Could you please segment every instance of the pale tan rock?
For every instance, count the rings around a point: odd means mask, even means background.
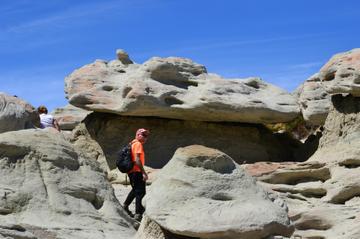
[[[281,89],[265,82],[258,78],[238,79],[224,79],[214,74],[207,74],[205,67],[188,59],[172,57],[166,58],[155,57],[142,64],[123,64],[118,60],[109,62],[97,61],[75,71],[65,79],[67,97],[72,105],[85,109],[98,112],[106,112],[129,116],[147,116],[187,120],[206,121],[220,121],[262,123],[273,123],[290,121],[299,115],[299,109],[295,97]]]
[[[149,217],[163,228],[177,235],[201,238],[236,238],[241,239],[250,238],[254,239],[267,237],[271,235],[291,236],[292,232],[292,226],[287,216],[286,205],[280,200],[267,193],[228,156],[216,150],[197,145],[178,149],[171,160],[160,172],[157,178],[148,191],[146,198],[146,213]]]
[[[358,48],[347,52],[337,54],[330,59],[321,69],[319,73],[320,80],[325,82],[326,91],[331,94],[351,94],[354,96],[360,97],[360,49]]]
[[[305,81],[302,86],[299,90],[299,103],[302,114],[305,121],[310,123],[314,125],[323,125],[329,112],[329,110],[331,103],[330,95],[325,91],[324,82],[321,82],[320,77],[319,79],[319,74],[315,74]]]
[[[33,128],[40,125],[40,119],[36,111],[33,106],[17,97],[8,95],[8,94],[0,92],[0,133],[10,131],[25,129],[29,128]]]
[[[158,224],[145,215],[142,220],[141,223],[141,224],[136,234],[135,239],[169,239],[165,236],[164,231]]]
[[[331,178],[330,169],[326,167],[324,163],[319,163],[315,161],[315,162],[304,163],[293,165],[293,167],[281,169],[275,171],[268,174],[261,175],[259,178],[260,180],[268,183],[277,184],[287,184],[294,185],[299,183],[315,181],[325,181]]]
[[[268,183],[260,183],[269,190],[275,190],[281,198],[285,200],[289,208],[289,216],[295,224],[295,230],[293,237],[305,238],[350,239],[360,238],[360,232],[359,228],[360,222],[358,218],[360,202],[360,181],[358,176],[360,172],[360,101],[359,97],[337,95],[332,97],[332,106],[325,122],[323,134],[318,149],[310,159],[303,163],[295,163],[290,167],[277,166],[278,170],[265,170],[260,168],[263,173],[258,178]],[[257,167],[249,167],[253,169]]]
[[[338,204],[345,204],[349,200],[360,195],[360,179],[358,176],[360,172],[360,168],[356,168],[336,167],[334,166],[331,171],[332,176],[331,179],[326,182],[324,186],[327,190],[327,194],[322,200]]]
[[[129,185],[130,183],[129,178],[126,173],[122,173],[116,168],[107,173],[109,174],[107,176],[107,177],[110,183],[114,184],[118,184]],[[156,180],[157,175],[159,171],[159,169],[154,169],[150,167],[146,166],[144,168],[148,175],[148,179],[146,182],[147,185],[151,185],[154,180]]]
[[[358,175],[358,170],[343,168],[331,163],[326,167],[330,167],[331,177],[324,182],[316,181],[308,177],[303,177],[303,181],[309,181],[305,183],[285,184],[278,184],[258,183],[269,190],[275,190],[281,198],[285,200],[289,209],[289,216],[294,223],[296,229],[291,238],[316,238],[355,239],[359,232],[358,227],[359,223],[355,216],[360,212],[359,207],[359,201],[356,196],[359,194],[357,189],[353,186],[359,183],[353,175]],[[293,173],[297,174],[295,164],[292,170],[288,169],[289,174]],[[299,164],[299,170],[304,170],[303,165]],[[283,171],[287,169],[280,169]]]
[[[131,220],[122,209],[114,195],[113,189],[106,179],[105,175],[100,169],[96,161],[78,154],[70,143],[64,140],[60,133],[52,133],[47,130],[20,130],[0,134],[0,210],[1,218],[0,225],[12,225],[25,228],[23,235],[41,233],[47,232],[54,236],[49,238],[130,238],[136,233],[130,226]],[[0,230],[0,234],[5,236],[9,233]],[[44,236],[38,238],[48,238]]]
[[[58,122],[61,130],[73,130],[90,112],[74,106],[73,106],[69,104],[64,107],[60,108],[57,108],[51,113]]]
[[[105,155],[102,148],[101,147],[97,141],[92,138],[88,131],[83,123],[81,123],[71,132],[71,136],[69,136],[69,140],[73,145],[79,155],[88,158],[94,159],[98,163],[100,167],[103,172],[110,172],[110,169],[107,163]]]

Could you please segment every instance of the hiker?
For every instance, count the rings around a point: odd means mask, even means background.
[[[146,181],[148,178],[148,176],[144,169],[145,159],[145,153],[142,145],[146,142],[148,137],[150,133],[147,129],[142,128],[137,130],[135,138],[131,143],[132,161],[133,159],[134,164],[133,168],[128,172],[128,175],[132,189],[129,193],[124,203],[124,210],[132,217],[136,220],[141,221],[143,212],[144,213],[145,209],[142,204],[142,199],[146,193]],[[129,206],[132,202],[135,197],[135,215],[129,210]]]
[[[37,108],[40,118],[40,127],[43,128],[47,128],[49,127],[54,128],[58,131],[60,132],[60,127],[57,121],[52,115],[48,114],[48,111],[46,107],[42,105]]]

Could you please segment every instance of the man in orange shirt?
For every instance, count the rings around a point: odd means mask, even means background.
[[[145,161],[145,153],[142,145],[146,142],[148,137],[150,133],[147,129],[142,128],[137,130],[135,139],[131,143],[132,160],[134,161],[134,165],[133,169],[128,172],[128,177],[129,175],[130,182],[132,189],[129,193],[124,203],[124,210],[131,216],[133,215],[129,209],[129,206],[135,198],[135,214],[134,219],[140,221],[145,210],[142,204],[142,199],[146,193],[146,181],[148,178],[148,176],[144,169]]]

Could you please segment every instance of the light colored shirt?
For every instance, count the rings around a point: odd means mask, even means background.
[[[52,127],[54,127],[53,121],[54,123],[54,117],[52,115],[46,114],[42,113],[44,114],[40,114],[40,118],[41,128]]]

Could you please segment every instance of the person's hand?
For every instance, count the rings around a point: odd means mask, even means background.
[[[146,181],[148,180],[148,175],[145,173],[141,174],[143,175],[143,180]]]

